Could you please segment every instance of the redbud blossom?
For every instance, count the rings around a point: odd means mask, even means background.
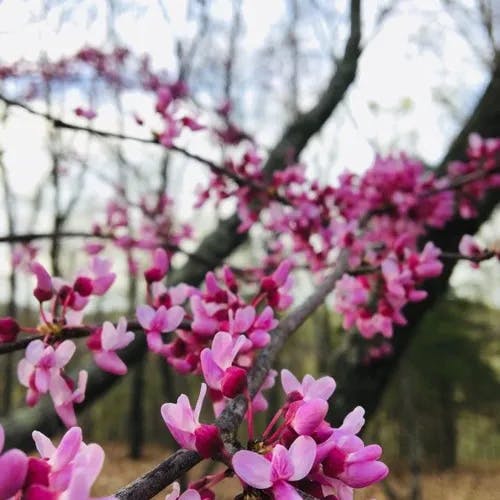
[[[265,457],[252,451],[242,450],[235,453],[232,460],[233,469],[238,477],[245,483],[253,488],[265,490],[271,489],[275,498],[297,500],[302,498],[297,491],[289,482],[299,481],[308,475],[314,463],[316,454],[316,442],[309,436],[299,436],[288,449],[278,443],[274,448],[270,457]]]
[[[47,301],[51,299],[53,295],[53,291],[52,280],[50,276],[43,266],[36,262],[31,263],[31,269],[35,276],[37,280],[37,285],[33,292],[34,295],[39,302]]]
[[[144,273],[145,278],[148,283],[158,282],[162,280],[165,276],[168,270],[169,266],[169,261],[168,256],[164,249],[159,248],[155,250],[153,258],[153,266],[146,270]]]
[[[135,336],[133,332],[127,331],[127,324],[126,319],[121,317],[116,327],[111,322],[104,322],[103,327],[96,330],[93,333],[87,340],[87,345],[92,352],[96,363],[102,370],[118,375],[123,375],[127,373],[127,366],[118,356],[115,351],[124,348],[132,342]]]
[[[172,492],[166,495],[165,500],[203,500],[198,491],[191,489],[187,490],[181,494],[180,491],[180,485],[177,481],[173,483],[173,488]]]

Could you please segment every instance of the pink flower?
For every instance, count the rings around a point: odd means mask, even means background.
[[[197,121],[197,120],[191,117],[186,116],[181,119],[182,124],[186,127],[193,131],[197,131],[202,130],[206,127],[202,125]]]
[[[31,263],[31,269],[35,276],[37,280],[37,285],[33,292],[34,295],[40,303],[51,299],[53,295],[53,291],[52,280],[50,276],[43,266],[36,262]]]
[[[81,448],[82,442],[82,432],[80,427],[71,427],[62,438],[57,448],[52,443],[49,438],[39,431],[34,431],[32,434],[37,449],[42,459],[46,460],[50,468],[50,472],[49,479],[51,487],[57,490],[63,490],[68,487],[72,466],[72,462]]]
[[[116,327],[111,322],[104,322],[103,327],[95,331],[87,340],[87,346],[92,350],[95,362],[103,370],[118,375],[124,375],[127,371],[127,367],[123,361],[119,358],[115,351],[124,348],[132,342],[135,336],[133,332],[127,331],[127,323],[126,319],[121,317]]]
[[[473,236],[466,234],[461,239],[459,245],[459,252],[463,255],[467,257],[475,258],[479,257],[483,254],[484,250],[474,239]]]
[[[166,495],[165,500],[203,500],[197,490],[190,489],[187,490],[180,495],[180,486],[178,482],[173,482],[173,488],[172,492]]]
[[[169,266],[169,261],[168,256],[164,249],[159,248],[155,250],[153,257],[153,266],[147,269],[144,273],[145,278],[148,283],[158,282],[162,280],[165,276],[168,270]]]
[[[52,381],[54,373],[59,373],[62,368],[69,362],[74,353],[76,348],[75,344],[71,340],[67,340],[61,343],[55,349],[51,346],[47,346],[40,340],[34,340],[26,347],[25,358],[21,359],[18,365],[18,377],[21,384],[28,388],[27,399],[27,404],[33,406],[38,402],[40,395],[45,394],[49,391]]]
[[[293,284],[293,280],[290,274],[293,267],[293,262],[289,259],[285,259],[278,267],[271,276],[263,278],[261,284],[261,290],[266,293],[268,304],[272,307],[281,310],[287,309],[293,301],[293,297],[289,292]]]
[[[221,390],[221,384],[228,368],[232,366],[235,359],[241,349],[247,340],[242,334],[235,340],[228,332],[218,332],[214,337],[211,348],[205,348],[201,353],[200,358],[203,375],[209,387],[217,390]]]
[[[95,255],[92,259],[90,265],[90,271],[92,275],[92,295],[102,296],[107,292],[116,279],[116,273],[110,272],[111,266],[111,262],[108,260]]]
[[[74,403],[81,403],[85,398],[85,393],[88,375],[87,371],[81,370],[79,373],[76,388],[73,380],[63,374],[55,372],[52,376],[50,387],[50,394],[53,401],[55,410],[67,428],[74,427],[77,423],[74,407]]]
[[[15,496],[23,487],[27,473],[28,467],[28,459],[24,453],[17,449],[12,449],[2,454],[5,441],[5,436],[3,427],[0,424],[0,499],[8,499]]]
[[[294,431],[300,435],[312,435],[323,422],[328,410],[328,404],[324,399],[318,398],[306,400],[300,400],[291,404],[285,416],[287,422]]]
[[[261,348],[268,344],[270,340],[270,336],[269,332],[278,326],[278,321],[274,318],[274,314],[273,310],[270,306],[266,306],[258,317],[254,306],[245,306],[236,310],[233,318],[230,317],[229,331],[233,334],[245,333],[250,341],[242,348],[245,352],[253,348]]]
[[[43,434],[37,431],[33,431],[33,439],[46,467],[31,479],[31,483],[26,492],[26,499],[31,500],[42,498],[64,500],[91,500],[90,493],[92,486],[100,472],[104,461],[104,450],[96,444],[85,444],[82,440],[82,433],[80,427],[73,427],[67,431],[56,448],[50,440]],[[99,500],[110,500],[115,497],[104,497]]]
[[[190,305],[193,316],[193,320],[191,324],[191,327],[194,332],[201,336],[206,336],[210,337],[215,334],[219,327],[219,321],[210,316],[204,303],[201,297],[197,295],[193,295],[190,299]]]
[[[157,100],[155,108],[158,113],[164,115],[168,106],[172,102],[173,98],[172,94],[169,88],[165,86],[161,86],[157,91]]]
[[[298,481],[306,477],[310,472],[315,460],[317,447],[315,441],[309,436],[299,436],[291,445],[289,449],[279,444],[274,446],[271,456],[264,456],[248,450],[242,450],[235,453],[232,460],[233,469],[238,477],[246,484],[254,488],[264,490],[270,489],[277,500],[298,500],[302,498],[289,481]]]
[[[181,394],[178,398],[176,403],[166,403],[161,406],[161,413],[163,418],[172,435],[179,445],[187,449],[196,451],[195,443],[196,439],[195,431],[201,426],[199,419],[200,413],[207,390],[207,385],[202,382],[199,397],[193,411],[188,398],[185,394]]]
[[[441,250],[435,246],[432,242],[427,242],[418,258],[418,263],[414,269],[414,272],[419,279],[426,279],[435,277],[441,274],[443,267],[442,263],[438,259],[441,254]]]
[[[156,310],[150,306],[146,305],[142,305],[137,307],[136,314],[137,318],[142,327],[146,330],[148,347],[152,352],[159,353],[163,353],[165,349],[161,335],[162,333],[174,331],[181,323],[184,317],[185,313],[183,308],[179,306],[174,306],[168,309],[162,305]]]
[[[305,401],[318,398],[327,401],[331,396],[335,390],[336,384],[332,377],[326,376],[320,378],[316,380],[310,375],[306,374],[300,384],[299,380],[288,370],[284,368],[281,372],[281,380],[283,388],[289,399],[292,398],[292,400],[299,398],[299,397]]]
[[[358,407],[345,417],[343,424],[338,429],[334,429],[332,435],[323,443],[319,445],[316,458],[317,462],[322,464],[323,484],[335,486],[335,481],[339,480],[353,488],[362,488],[379,481],[386,477],[389,471],[386,465],[378,460],[383,452],[379,445],[373,445],[365,446],[362,440],[355,435],[359,432],[364,424],[364,411],[362,407]]]

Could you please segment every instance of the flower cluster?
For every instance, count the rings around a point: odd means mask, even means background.
[[[469,141],[469,147],[467,151],[468,158],[468,162],[452,162],[448,167],[448,176],[450,184],[457,178],[467,178],[471,181],[463,185],[457,192],[458,209],[461,217],[466,218],[471,218],[477,216],[476,202],[483,197],[487,190],[496,187],[500,187],[500,172],[498,167],[500,156],[500,140],[495,138],[485,139],[476,134],[471,134]]]
[[[380,333],[385,337],[392,338],[393,330],[393,324],[400,325],[407,324],[401,309],[409,302],[417,302],[426,298],[426,292],[417,288],[424,280],[437,276],[441,273],[442,265],[438,259],[441,251],[429,242],[421,252],[412,252],[406,247],[398,254],[393,252],[383,259],[380,265],[381,272],[359,276],[344,275],[337,284],[335,290],[335,307],[343,316],[343,326],[347,329],[354,327],[366,338],[372,338],[375,334]]]
[[[87,379],[87,372],[81,369],[76,383],[66,374],[64,369],[74,355],[77,345],[71,340],[63,340],[58,337],[65,328],[82,325],[83,313],[91,295],[101,296],[109,290],[116,277],[110,270],[111,263],[97,256],[92,258],[88,268],[78,273],[73,282],[66,282],[59,278],[52,277],[39,262],[32,262],[30,268],[36,278],[36,286],[32,293],[40,305],[40,325],[34,329],[21,327],[11,318],[1,318],[0,323],[0,341],[5,342],[12,342],[20,331],[41,333],[44,338],[31,341],[27,346],[24,358],[19,361],[17,373],[20,383],[27,388],[26,402],[30,406],[36,405],[43,394],[50,394],[57,414],[68,428],[77,424],[73,404],[84,402]],[[89,345],[95,352],[96,361],[101,366],[122,373],[126,372],[126,368],[113,351],[127,345],[132,339],[129,332],[125,334],[126,324],[121,322],[117,331],[111,324],[106,324],[91,337]],[[49,304],[48,310],[44,304]]]
[[[186,395],[181,395],[176,403],[166,403],[162,408],[162,414],[168,428],[178,443],[185,448],[197,451],[203,458],[218,458],[229,466],[229,470],[192,483],[187,491],[181,495],[177,485],[167,499],[187,498],[216,498],[210,488],[233,472],[240,480],[246,493],[251,497],[255,490],[261,490],[277,499],[301,499],[300,491],[308,493],[317,498],[336,498],[340,500],[352,500],[354,489],[363,488],[385,478],[388,473],[387,465],[379,461],[382,451],[379,445],[367,445],[357,436],[364,423],[364,410],[359,406],[345,417],[343,424],[337,428],[332,427],[325,419],[328,409],[328,400],[335,391],[335,381],[330,377],[323,377],[316,380],[307,374],[300,383],[288,369],[281,372],[281,381],[287,399],[270,422],[260,439],[250,439],[247,450],[238,450],[232,457],[224,446],[217,427],[198,422],[206,387],[203,383],[194,412]]]
[[[151,282],[152,277],[158,278],[163,276],[165,254],[161,249],[156,251],[155,264],[146,271],[150,304],[138,306],[137,318],[145,330],[150,350],[164,356],[169,363],[181,373],[200,373],[205,365],[204,373],[208,374],[207,382],[213,391],[220,391],[220,376],[210,375],[218,370],[226,370],[234,365],[244,368],[250,367],[254,351],[267,345],[270,339],[269,332],[277,326],[274,312],[286,309],[291,303],[291,262],[285,261],[272,274],[263,277],[254,297],[247,301],[240,295],[237,281],[233,273],[228,267],[224,267],[220,280],[211,272],[207,273],[205,280],[205,289],[201,290],[182,284],[170,288],[157,281]],[[162,334],[175,331],[175,336],[170,342],[164,344]],[[188,329],[182,322],[185,317],[189,320]],[[239,371],[231,369],[232,374]]]
[[[0,500],[16,500],[20,499],[31,500],[43,499],[48,500],[91,500],[91,489],[102,468],[104,460],[104,451],[98,444],[85,444],[82,440],[82,430],[78,427],[72,427],[62,438],[57,448],[44,434],[37,431],[33,431],[33,436],[40,458],[27,456],[19,450],[15,449],[10,450],[0,455]],[[0,454],[4,444],[4,431],[0,424]],[[100,500],[111,500],[116,497],[100,497]],[[8,470],[8,474],[3,473]]]

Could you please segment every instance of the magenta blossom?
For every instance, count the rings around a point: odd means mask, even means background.
[[[76,347],[73,341],[69,340],[64,341],[55,348],[51,346],[47,346],[40,340],[34,340],[26,347],[25,358],[21,359],[18,365],[18,377],[21,384],[28,388],[27,399],[27,404],[33,406],[37,403],[41,395],[48,392],[53,381],[53,375],[59,372],[69,362],[75,351]]]
[[[201,424],[199,420],[200,413],[207,390],[207,387],[205,383],[201,384],[200,393],[194,411],[191,406],[188,397],[182,393],[175,403],[165,403],[161,408],[161,414],[174,439],[183,447],[190,450],[197,451],[204,458],[214,457],[222,452],[224,446],[218,429],[215,425]]]
[[[202,498],[198,492],[198,491],[191,489],[187,490],[181,494],[180,491],[180,486],[178,482],[173,482],[173,488],[172,492],[166,495],[165,500],[202,500]]]
[[[49,274],[43,266],[37,262],[33,262],[31,265],[31,269],[34,274],[37,280],[37,285],[33,292],[34,295],[39,302],[43,302],[51,299],[53,295],[53,289],[52,280]]]
[[[123,361],[119,358],[115,351],[124,348],[132,342],[135,336],[133,332],[127,330],[127,323],[126,319],[121,317],[116,327],[111,323],[106,321],[101,328],[97,329],[87,340],[87,346],[92,350],[95,362],[103,370],[118,375],[123,375],[127,373],[127,367]]]
[[[326,376],[320,378],[316,380],[310,375],[306,373],[301,384],[298,380],[289,370],[283,369],[281,372],[281,380],[283,388],[289,399],[296,400],[294,399],[300,398],[306,401],[317,398],[325,400],[325,401],[329,399],[335,390],[336,384],[332,377]]]
[[[95,118],[98,114],[94,111],[95,110],[78,107],[74,109],[74,112],[76,116],[86,118],[87,120],[91,120]]]
[[[379,481],[386,477],[389,471],[386,465],[378,460],[383,452],[379,445],[365,446],[362,440],[356,436],[364,424],[364,411],[362,407],[357,407],[346,416],[342,424],[338,429],[334,429],[330,437],[318,446],[316,462],[321,464],[322,473],[318,473],[317,480],[327,486],[336,487],[338,479],[351,488],[362,488]]]
[[[304,479],[309,473],[315,461],[317,445],[311,437],[305,436],[299,436],[291,445],[289,449],[280,444],[275,445],[271,454],[266,456],[261,455],[252,451],[242,450],[235,453],[232,460],[233,468],[237,476],[246,484],[254,488],[262,490],[271,490],[275,500],[300,500],[302,497],[290,483]]]
[[[221,390],[221,385],[228,370],[232,366],[235,359],[241,349],[247,340],[242,334],[235,339],[228,332],[218,332],[214,337],[211,348],[205,348],[201,353],[200,358],[203,375],[209,387],[217,390]]]
[[[181,394],[178,398],[176,403],[166,403],[162,405],[161,410],[162,416],[174,439],[183,447],[192,450],[196,450],[195,443],[196,438],[195,433],[196,429],[200,427],[199,417],[203,403],[207,390],[207,385],[202,383],[199,396],[196,404],[194,410],[192,408],[188,398],[185,394]]]
[[[111,269],[111,262],[108,260],[95,255],[91,260],[90,266],[90,270],[92,277],[92,295],[102,296],[107,292],[114,282],[116,278],[116,274],[110,271]]]
[[[82,433],[80,427],[73,427],[67,431],[56,448],[47,436],[37,431],[33,431],[33,436],[38,452],[46,464],[44,468],[38,467],[38,474],[35,474],[30,483],[26,485],[26,499],[33,500],[40,498],[58,500],[91,500],[90,491],[102,468],[104,460],[104,450],[96,444],[85,444],[82,440]],[[101,497],[100,500],[111,500],[116,497]]]
[[[88,376],[87,370],[80,370],[76,386],[73,380],[63,374],[57,373],[53,374],[50,386],[50,394],[53,401],[56,412],[67,428],[69,428],[77,425],[77,421],[74,408],[74,404],[83,402],[85,398],[85,394]]]
[[[180,325],[184,317],[185,313],[183,308],[179,306],[174,306],[168,309],[162,305],[156,310],[150,306],[146,305],[142,305],[137,307],[136,314],[137,318],[142,327],[146,330],[148,347],[153,352],[162,354],[165,350],[165,346],[162,339],[161,334],[167,332],[172,332]]]
[[[168,256],[165,250],[161,248],[155,250],[153,257],[153,265],[144,272],[145,279],[148,283],[159,282],[165,277],[169,267],[169,261]]]
[[[2,317],[0,320],[0,344],[2,343],[13,342],[16,338],[19,332],[20,332],[20,328],[16,320],[10,317]]]

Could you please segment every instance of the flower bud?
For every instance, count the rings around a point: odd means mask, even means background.
[[[149,283],[157,282],[162,280],[164,276],[161,270],[155,267],[145,270],[144,274],[146,281]]]
[[[36,484],[44,486],[49,486],[49,475],[51,468],[47,461],[45,460],[34,457],[29,457],[28,462],[27,476],[26,477],[24,487],[27,488],[32,484]]]
[[[0,318],[0,343],[13,342],[16,338],[16,337],[20,330],[20,328],[18,324],[13,318],[9,317]]]
[[[47,301],[51,299],[53,295],[52,290],[48,290],[42,289],[38,287],[33,290],[33,294],[38,301],[41,302]]]
[[[242,393],[246,389],[247,385],[247,373],[245,369],[234,366],[230,366],[226,371],[222,379],[221,384],[221,390],[224,396],[229,398],[233,398]]]
[[[224,445],[220,436],[218,427],[214,425],[204,424],[195,430],[195,447],[199,454],[204,458],[209,458],[217,456],[223,449]]]
[[[339,448],[335,447],[330,452],[326,458],[323,462],[323,467],[324,473],[328,476],[332,477],[336,477],[344,471],[345,467],[346,453]]]
[[[84,277],[78,277],[75,282],[73,288],[75,292],[76,292],[83,297],[87,297],[88,296],[92,293],[93,287],[92,281],[90,278]]]

